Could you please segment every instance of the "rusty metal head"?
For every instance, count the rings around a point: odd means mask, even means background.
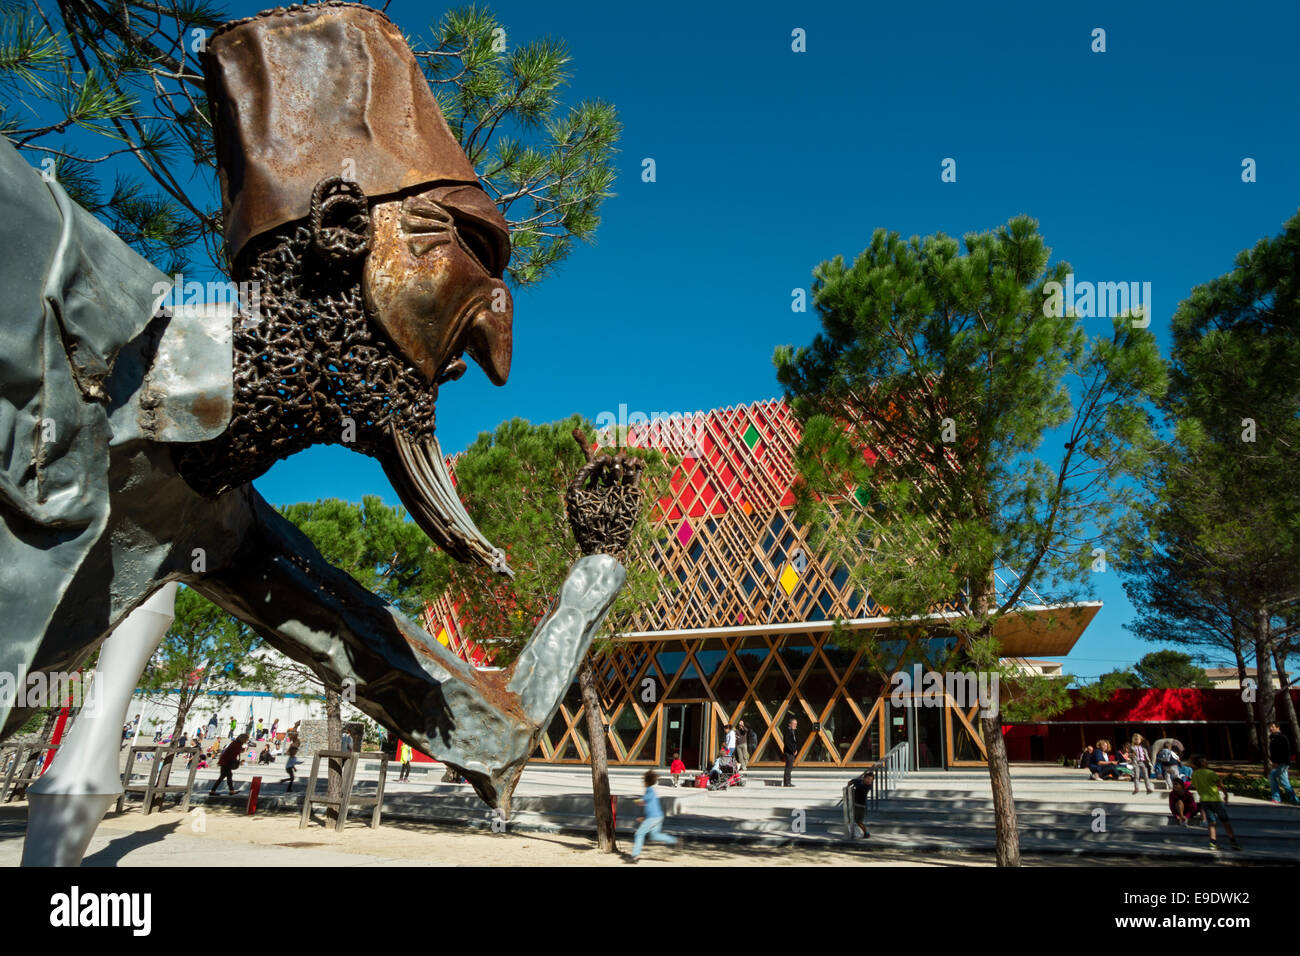
[[[461,377],[466,366],[460,355],[469,354],[498,386],[508,379],[512,355],[512,297],[502,278],[510,247],[504,219],[480,190],[459,186],[434,188],[396,201],[375,204],[372,213],[374,241],[364,267],[364,291],[368,309],[399,349],[433,385]],[[483,196],[480,206],[465,201],[467,196]]]
[[[355,3],[328,3],[275,9],[222,27],[208,42],[203,62],[213,119],[228,252],[233,263],[251,238],[309,215],[313,190],[322,180],[337,177],[353,181],[371,200],[437,184],[462,184],[480,191],[475,171],[449,129],[426,80],[399,29],[380,11]]]

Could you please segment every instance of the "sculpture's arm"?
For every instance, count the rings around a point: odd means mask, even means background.
[[[421,750],[459,769],[491,806],[506,801],[544,726],[549,722],[626,576],[620,563],[606,555],[592,555],[575,562],[557,601],[510,672],[479,672],[430,638],[428,634],[323,558],[310,540],[248,487],[251,515],[234,558],[190,582],[196,589],[256,630],[276,649],[308,665],[332,685],[354,689],[356,706]]]

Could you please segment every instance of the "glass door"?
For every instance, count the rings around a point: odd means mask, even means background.
[[[942,735],[944,706],[924,706],[921,698],[913,698],[912,717],[912,730],[914,745],[913,770],[942,769],[944,764]]]
[[[909,695],[896,701],[891,698],[885,701],[887,750],[903,742],[909,742],[909,770],[943,769],[943,726],[944,708],[940,706],[925,706],[922,697]]]
[[[665,762],[671,764],[675,754],[679,754],[688,770],[703,770],[710,761],[706,747],[707,725],[705,720],[706,704],[698,702],[665,702],[663,707],[665,740],[664,755]]]

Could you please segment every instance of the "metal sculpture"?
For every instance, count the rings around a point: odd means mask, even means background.
[[[570,494],[570,517],[583,549],[554,606],[514,665],[504,672],[477,672],[325,559],[248,484],[275,461],[311,444],[338,442],[378,458],[410,514],[439,546],[457,558],[509,571],[461,506],[433,432],[437,389],[464,373],[466,354],[502,385],[510,369],[512,302],[502,277],[511,250],[506,224],[452,136],[401,33],[379,11],[351,3],[279,8],[226,26],[210,39],[205,57],[232,277],[259,284],[259,302],[235,316],[210,308],[155,309],[154,299],[170,282],[22,161],[8,144],[0,145],[1,322],[8,350],[0,359],[0,671],[71,670],[103,641],[103,715],[75,725],[63,753],[33,791],[24,863],[75,863],[120,783],[107,764],[140,667],[157,645],[160,589],[183,581],[248,624],[281,652],[310,665],[330,685],[352,689],[359,709],[466,776],[484,801],[509,813],[510,794],[626,576],[617,559],[640,504],[636,470],[605,456],[585,466]],[[0,699],[0,728],[9,733],[27,714]]]

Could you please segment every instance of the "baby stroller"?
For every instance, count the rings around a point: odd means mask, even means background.
[[[708,773],[707,789],[711,791],[716,790],[724,790],[733,786],[744,786],[744,780],[739,771],[738,763],[732,754],[721,754],[715,761]]]

